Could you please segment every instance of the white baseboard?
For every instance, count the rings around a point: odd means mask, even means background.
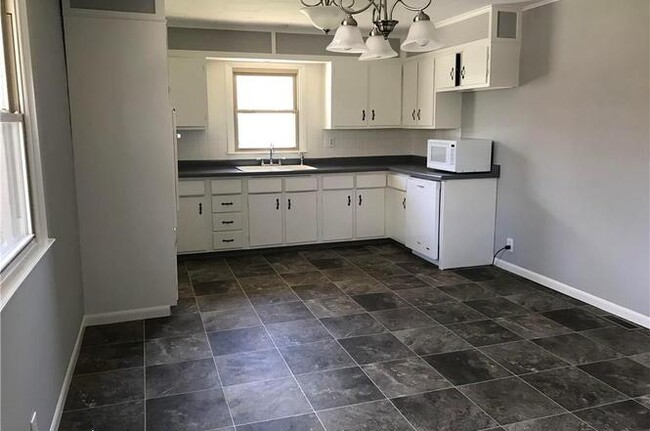
[[[495,265],[500,268],[535,282],[549,288],[599,308],[624,319],[650,329],[650,317],[591,294],[558,281],[537,273],[503,260],[497,260]]]
[[[68,365],[64,379],[51,423],[50,431],[57,431],[59,427],[68,391],[77,361],[86,325],[86,318],[84,317],[81,322],[78,334]]]
[[[170,314],[170,306],[161,306],[159,307],[153,307],[129,310],[108,313],[90,314],[85,316],[85,322],[86,326],[98,325],[146,319],[169,316]]]

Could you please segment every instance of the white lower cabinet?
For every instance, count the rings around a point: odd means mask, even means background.
[[[386,189],[386,235],[391,238],[403,244],[405,243],[406,227],[406,209],[407,201],[406,192],[404,191],[391,188]]]
[[[282,193],[274,193],[272,194],[249,194],[248,199],[249,237],[250,246],[264,246],[279,245],[283,243]]]
[[[370,238],[381,237],[385,235],[385,188],[377,188],[373,189],[367,189],[357,190],[355,216],[355,226],[356,238]]]
[[[440,203],[440,182],[409,178],[407,185],[406,232],[406,246],[416,252],[432,260],[437,260],[438,256]]]
[[[317,192],[294,192],[285,194],[285,241],[290,244],[299,243],[316,242],[318,239],[318,211]]]
[[[200,252],[210,251],[210,239],[208,223],[210,219],[210,211],[209,198],[202,196],[180,196],[179,201],[177,239],[177,250],[179,253]]]
[[[323,210],[322,208],[323,236],[323,240],[327,241],[342,240],[349,240],[353,239],[354,233],[353,229],[354,223],[354,208],[352,204],[355,194],[352,188],[347,190],[324,190],[322,193]]]

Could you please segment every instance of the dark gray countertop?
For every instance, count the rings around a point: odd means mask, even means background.
[[[179,178],[225,177],[242,176],[248,177],[255,176],[284,176],[314,174],[387,171],[408,175],[419,178],[439,181],[484,178],[498,178],[500,174],[500,165],[493,165],[491,172],[479,173],[464,173],[460,174],[434,170],[426,168],[426,158],[414,156],[380,156],[376,157],[360,157],[316,159],[305,159],[305,164],[316,167],[317,169],[305,171],[265,172],[245,172],[238,170],[235,166],[252,165],[259,163],[252,160],[202,161],[179,161]],[[299,164],[299,159],[282,161],[286,164]]]

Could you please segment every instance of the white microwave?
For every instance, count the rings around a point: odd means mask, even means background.
[[[458,173],[479,172],[487,172],[491,171],[492,159],[492,140],[468,139],[463,138],[458,140],[428,140],[427,163],[427,168]]]

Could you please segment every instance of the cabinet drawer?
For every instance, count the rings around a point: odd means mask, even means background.
[[[211,190],[213,195],[232,194],[237,194],[242,192],[242,180],[238,179],[233,179],[229,180],[211,180]]]
[[[407,182],[409,177],[405,175],[393,174],[388,174],[387,181],[388,187],[403,191],[406,191],[407,186]]]
[[[313,175],[308,177],[294,177],[285,179],[285,191],[289,192],[310,191],[316,191],[318,187],[317,184],[317,179]]]
[[[357,182],[357,188],[379,188],[386,187],[386,173],[374,173],[372,174],[357,174],[356,178]]]
[[[267,193],[282,192],[282,178],[262,178],[260,179],[248,179],[248,193]]]
[[[350,189],[354,188],[354,176],[350,174],[351,175],[339,175],[323,176],[323,190],[331,190]]]
[[[242,199],[241,195],[224,195],[220,196],[212,196],[212,212],[215,213],[232,212],[236,212],[241,211],[242,207]]]
[[[220,213],[216,214],[213,214],[213,231],[231,231],[242,230],[242,213]]]
[[[178,190],[179,196],[183,197],[188,196],[201,196],[205,195],[205,181],[180,181],[178,186]]]
[[[244,235],[242,231],[235,231],[231,232],[227,232],[213,233],[213,247],[215,250],[228,249],[240,248],[244,247]]]

